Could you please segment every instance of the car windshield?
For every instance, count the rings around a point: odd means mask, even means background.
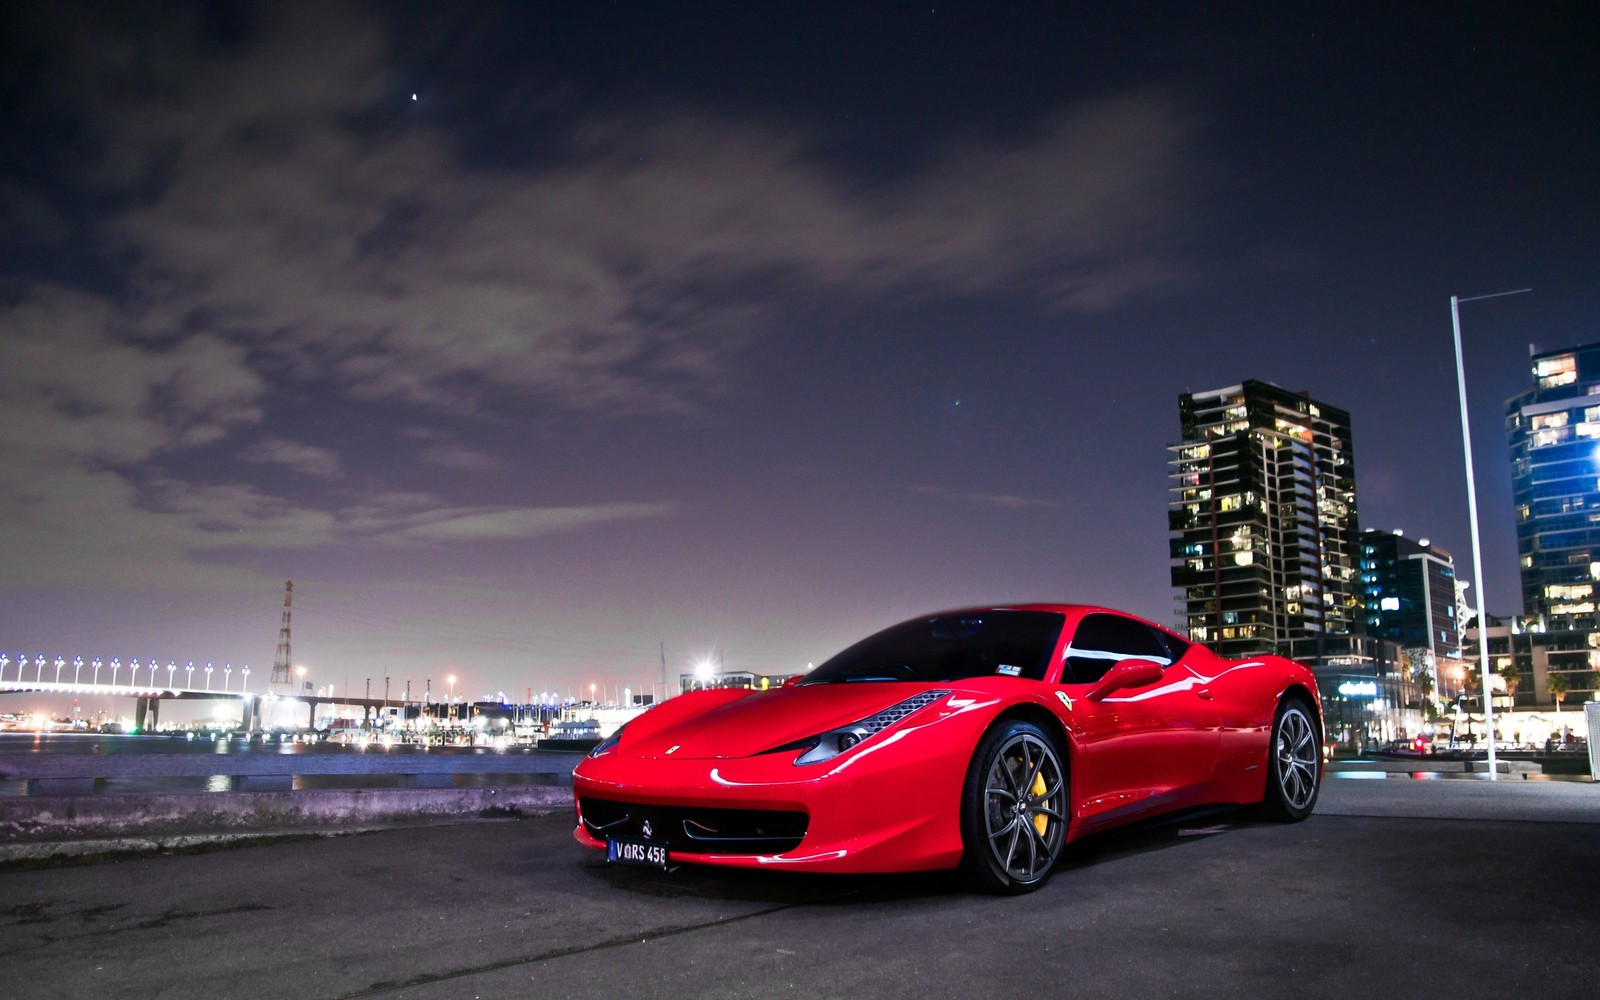
[[[996,610],[918,619],[897,625],[864,639],[816,667],[801,684],[815,684],[884,681],[939,682],[987,676],[1005,676],[1043,680],[1065,619],[1056,612]]]

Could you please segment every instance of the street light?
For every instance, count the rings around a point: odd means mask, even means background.
[[[211,691],[211,676],[213,669],[213,665],[211,661],[207,661],[205,668],[206,680],[206,690]]]
[[[449,689],[449,718],[455,719],[454,695],[453,691],[457,678],[452,672],[447,678]]]
[[[74,684],[79,684],[79,675],[84,664],[84,659],[79,655],[74,657]]]
[[[1450,299],[1467,485],[1474,574],[1479,590],[1477,596],[1477,611],[1482,692],[1488,746],[1487,765],[1490,781],[1498,780],[1490,682],[1490,665],[1488,647],[1486,605],[1474,475],[1463,361],[1462,343],[1458,305],[1462,303],[1529,292],[1528,288],[1461,299],[1453,295]]]
[[[186,689],[192,690],[192,676],[194,669],[194,663],[192,660],[187,662],[186,671]]]
[[[94,679],[93,683],[98,687],[98,675],[102,666],[102,662],[100,657],[96,656],[92,663],[94,670]]]

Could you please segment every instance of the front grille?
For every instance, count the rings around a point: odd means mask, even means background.
[[[649,823],[651,839],[667,841],[669,851],[699,854],[775,854],[793,850],[799,846],[806,832],[808,817],[804,812],[749,809],[720,809],[647,805],[584,796],[579,797],[579,807],[585,827],[591,835],[603,840],[609,837],[645,837],[644,826]]]

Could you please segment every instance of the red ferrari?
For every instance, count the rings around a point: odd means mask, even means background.
[[[644,713],[599,745],[575,770],[576,838],[616,862],[665,868],[677,862],[838,872],[897,872],[962,867],[982,888],[1016,893],[1035,889],[1051,876],[1066,844],[1088,833],[1152,814],[1212,803],[1257,804],[1273,818],[1298,822],[1313,810],[1321,780],[1321,717],[1316,682],[1306,667],[1276,656],[1228,660],[1149,622],[1108,609],[1071,605],[1021,605],[949,612],[908,621],[873,635],[777,690],[714,689],[685,693]]]

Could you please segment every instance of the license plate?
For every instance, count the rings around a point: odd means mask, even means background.
[[[627,838],[609,838],[607,844],[607,859],[609,863],[647,867],[664,870],[669,867],[667,843],[663,841]]]

